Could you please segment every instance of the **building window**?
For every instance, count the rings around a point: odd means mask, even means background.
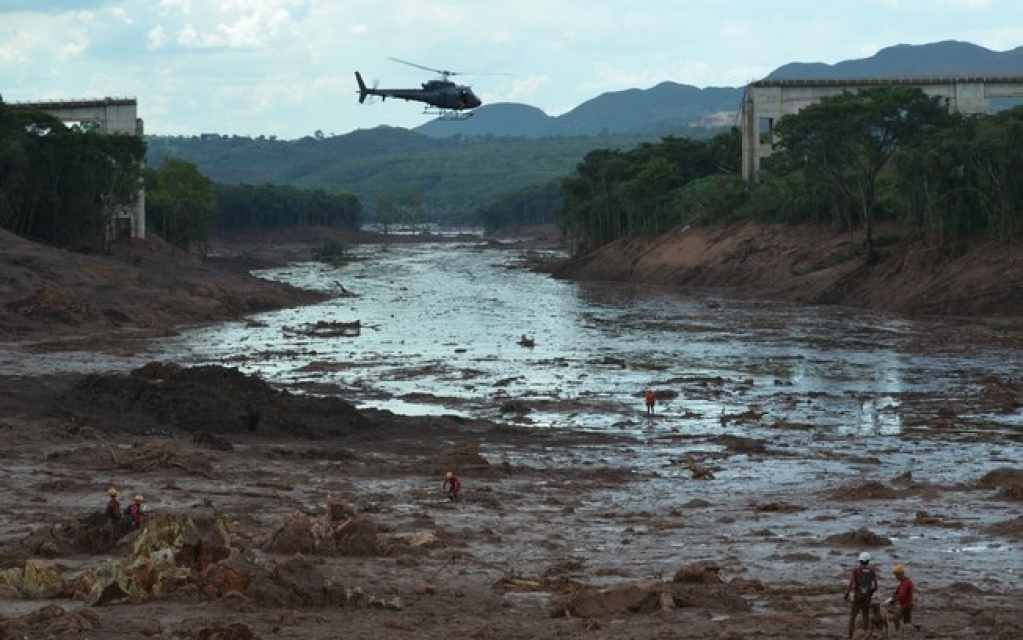
[[[763,145],[772,143],[773,127],[773,118],[765,117],[761,117],[759,120],[758,130],[759,134],[759,143]]]

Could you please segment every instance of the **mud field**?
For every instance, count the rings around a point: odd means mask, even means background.
[[[985,429],[979,415],[1019,416],[1023,401],[1021,381],[995,371],[931,396],[913,391],[892,395],[903,414],[904,430],[869,433],[823,429],[797,418],[811,404],[828,416],[829,396],[740,379],[694,376],[684,379],[685,401],[664,394],[653,416],[636,415],[613,430],[525,428],[513,418],[534,409],[566,418],[591,409],[580,400],[510,401],[492,409],[507,416],[502,422],[473,418],[479,407],[468,402],[458,416],[407,417],[278,388],[229,366],[185,366],[158,360],[120,373],[0,374],[0,638],[326,639],[330,638],[489,639],[845,638],[848,615],[844,588],[857,555],[867,549],[876,559],[884,598],[895,588],[889,566],[902,562],[917,586],[914,638],[1023,638],[1023,446],[1014,427]],[[35,340],[16,357],[47,356],[88,344],[105,352],[140,347],[97,326],[87,304],[63,305],[61,318],[78,318],[83,326],[46,324],[17,305],[31,292],[0,290],[13,323],[8,336]],[[124,533],[106,525],[101,513],[109,486],[119,488],[125,507],[134,493],[145,493],[149,507],[144,528]],[[212,320],[287,303],[267,300],[255,284],[243,297],[222,285],[192,292],[232,303],[203,307]],[[168,330],[174,310],[140,305],[119,320],[144,317],[147,337]],[[454,470],[464,482],[460,501],[450,502],[440,488],[446,470]],[[95,301],[82,283],[62,288],[64,300]],[[764,404],[789,408],[790,420],[762,421]],[[739,410],[707,416],[703,408],[725,400]],[[274,284],[276,294],[296,305],[302,296]],[[39,256],[18,258],[39,277]],[[683,427],[663,428],[668,410]],[[685,429],[686,423],[719,424],[722,428]]]
[[[183,368],[155,363],[126,374],[1,379],[0,428],[4,439],[0,510],[3,514],[0,586],[0,638],[828,638],[845,637],[846,606],[842,599],[847,568],[864,548],[880,559],[883,594],[895,585],[886,568],[891,561],[905,562],[918,587],[920,638],[1023,638],[1019,546],[1022,533],[1023,471],[1008,444],[997,469],[978,476],[965,469],[956,483],[886,473],[879,460],[891,453],[868,449],[858,458],[835,451],[850,472],[837,479],[755,496],[717,489],[728,468],[752,458],[762,470],[801,454],[759,439],[724,438],[716,443],[678,439],[680,454],[670,490],[653,502],[629,500],[662,475],[632,470],[637,440],[566,431],[538,431],[454,418],[404,418],[373,411],[359,412],[343,401],[289,395],[229,368]],[[894,540],[927,529],[992,543],[995,562],[940,552],[925,561],[900,555]],[[109,486],[150,496],[147,528],[120,537],[96,520]],[[440,490],[447,469],[455,469],[465,483],[461,501],[449,502]],[[1001,388],[1018,403],[1021,389]],[[838,522],[840,533],[822,536]]]

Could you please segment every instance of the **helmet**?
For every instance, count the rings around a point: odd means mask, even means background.
[[[862,552],[859,556],[859,561],[862,563],[869,563],[871,559],[871,555],[867,552]]]
[[[897,576],[899,576],[904,574],[904,566],[901,564],[895,564],[892,570],[892,573]]]
[[[451,478],[453,477],[453,473],[451,471],[447,471],[445,477],[447,478]]]
[[[118,493],[116,489],[112,487],[111,487],[107,490],[107,494],[112,497],[116,497]]]
[[[143,502],[145,497],[141,494],[136,494],[134,497],[134,501],[139,502]]]

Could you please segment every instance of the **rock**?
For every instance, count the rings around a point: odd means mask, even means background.
[[[235,551],[230,556],[209,567],[205,572],[204,579],[215,586],[223,593],[234,591],[243,592],[247,589],[254,569],[243,556]]]
[[[318,568],[306,558],[300,554],[296,554],[278,565],[273,575],[274,582],[286,590],[291,597],[291,602],[299,606],[322,606],[326,604],[325,578]]]
[[[826,537],[825,541],[830,544],[838,544],[847,546],[866,547],[883,547],[892,545],[891,539],[875,534],[864,527],[848,533],[842,534],[836,534]]]
[[[378,543],[378,530],[376,524],[368,517],[363,514],[352,519],[345,526],[334,529],[333,538],[336,551],[341,555],[350,556],[371,556],[378,555],[380,551]]]
[[[673,577],[673,582],[678,583],[716,584],[722,582],[719,575],[720,567],[714,564],[707,562],[700,562],[683,566],[677,569]]]
[[[318,567],[301,554],[295,554],[286,560],[276,564],[270,573],[258,569],[252,573],[246,594],[263,605],[278,607],[295,607],[324,606],[330,604],[339,604],[345,601],[344,591],[339,585],[328,583]]]
[[[110,604],[123,603],[129,600],[130,594],[122,587],[118,581],[114,580],[106,584],[99,592],[92,604],[94,606],[104,606]]]
[[[291,514],[275,529],[265,547],[266,551],[277,554],[292,554],[297,553],[312,554],[318,551],[316,537],[313,532],[314,524],[314,519],[307,514],[297,511]]]
[[[595,591],[588,589],[581,589],[572,594],[566,602],[556,604],[552,612],[552,617],[568,616],[580,618],[591,618],[644,610],[654,611],[660,602],[660,594],[658,590],[642,586],[631,585],[602,591]]]
[[[430,531],[417,531],[412,536],[409,542],[410,547],[432,547],[441,546],[441,543],[436,534]]]

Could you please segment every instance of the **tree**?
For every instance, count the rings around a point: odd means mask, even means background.
[[[850,217],[855,211],[864,231],[865,251],[868,262],[874,258],[872,225],[877,198],[878,176],[895,153],[950,122],[951,117],[947,107],[940,98],[927,96],[918,88],[899,86],[883,86],[827,97],[795,114],[782,117],[775,130],[780,150],[784,157],[778,165],[806,169],[808,176],[816,176],[828,183],[839,196],[838,207],[848,206]]]
[[[176,158],[167,158],[159,169],[147,169],[146,174],[147,204],[147,217],[150,224],[162,237],[176,247],[187,250],[193,241],[200,243],[200,247],[205,253],[205,244],[216,222],[216,201],[212,182],[200,173],[194,164]]]
[[[402,192],[387,192],[378,194],[375,199],[376,222],[385,234],[389,233],[392,225],[407,225],[413,228],[420,225],[425,225],[426,220],[424,214],[423,202],[418,192],[413,190]]]
[[[0,102],[0,226],[19,234],[58,246],[78,246],[92,249],[105,248],[111,237],[113,218],[116,212],[131,206],[137,197],[145,146],[140,137],[124,135],[108,135],[78,127],[69,128],[52,116],[40,111],[7,105]]]

